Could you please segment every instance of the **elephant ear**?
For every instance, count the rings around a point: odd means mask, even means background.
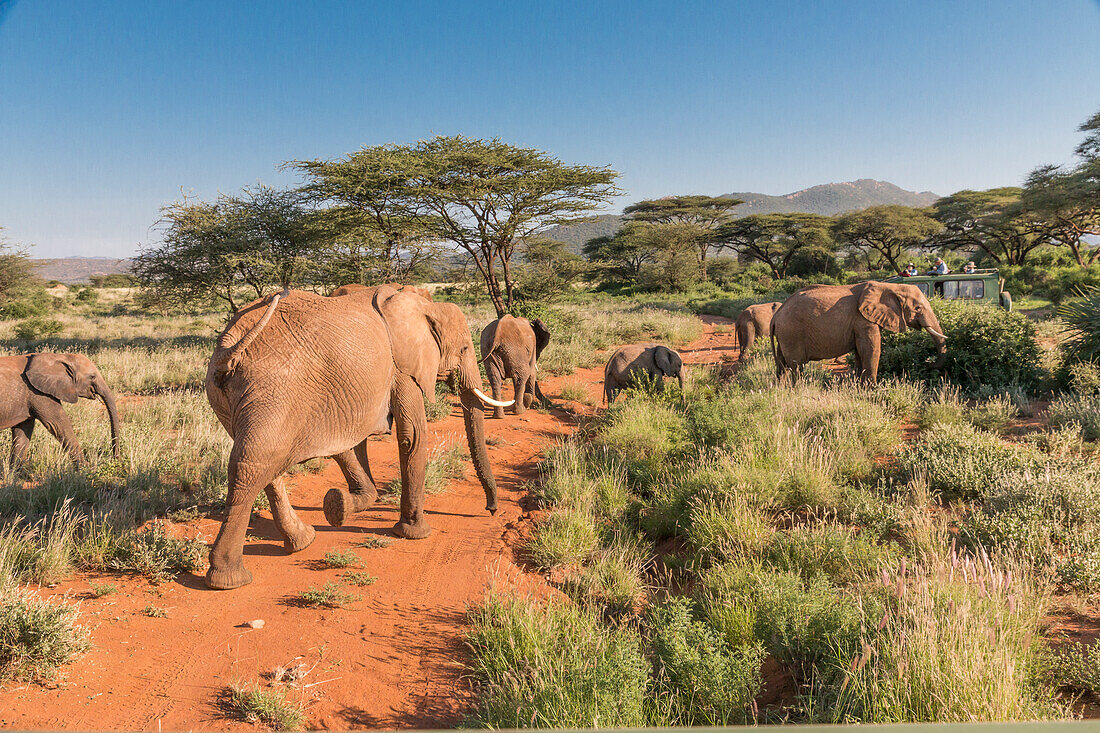
[[[654,360],[655,364],[665,376],[675,376],[679,373],[682,363],[678,354],[665,346],[655,346]]]
[[[434,305],[417,295],[398,291],[388,286],[381,286],[377,289],[373,303],[387,324],[394,362],[399,371],[411,377],[418,385],[428,401],[435,402],[435,389],[440,361],[440,347],[429,315]]]
[[[541,319],[536,318],[531,322],[531,326],[534,332],[535,340],[536,360],[540,357],[542,352],[549,342],[551,336],[550,332]]]
[[[861,314],[868,320],[891,332],[898,333],[907,331],[907,324],[903,314],[902,304],[896,294],[889,288],[879,283],[869,282],[857,287],[858,307]]]
[[[24,373],[29,383],[34,389],[64,402],[73,403],[77,402],[77,387],[75,378],[68,364],[61,356],[54,354],[34,354],[30,359]]]

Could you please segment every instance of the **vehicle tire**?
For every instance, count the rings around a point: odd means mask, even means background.
[[[1012,311],[1012,299],[1011,295],[1009,291],[1002,291],[1000,295],[1000,303],[1003,308],[1007,311]]]

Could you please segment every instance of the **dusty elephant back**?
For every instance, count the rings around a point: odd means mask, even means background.
[[[532,366],[535,350],[535,336],[530,322],[526,319],[507,315],[487,325],[481,333],[480,342],[482,357],[499,361],[510,375],[520,366]]]
[[[365,434],[387,426],[389,383],[392,379],[393,361],[389,340],[380,315],[369,304],[370,293],[357,293],[335,300],[300,291],[292,291],[278,302],[267,323],[256,333],[235,368],[229,373],[220,372],[220,352],[231,349],[259,324],[270,302],[265,298],[243,307],[224,332],[209,365],[206,383],[208,397],[221,422],[235,438],[243,431],[274,431],[271,441],[293,443],[290,462],[299,454],[330,455],[350,447]],[[362,307],[357,301],[366,298],[368,307]]]
[[[858,316],[857,299],[852,286],[838,285],[815,285],[801,289],[792,295],[776,310],[771,320],[771,329],[777,346],[788,363],[802,363],[815,360],[836,358],[851,352],[855,348],[853,321]]]

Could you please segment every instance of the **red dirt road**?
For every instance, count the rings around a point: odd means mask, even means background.
[[[128,577],[82,576],[42,593],[80,601],[80,623],[91,630],[92,649],[63,670],[53,685],[6,685],[0,692],[0,727],[23,729],[246,730],[258,727],[235,719],[221,707],[220,698],[228,684],[263,683],[274,669],[304,664],[308,673],[288,695],[305,702],[309,729],[452,727],[461,722],[474,697],[462,673],[466,607],[483,599],[490,585],[549,591],[539,576],[526,574],[515,564],[510,543],[526,521],[520,503],[541,451],[575,428],[577,418],[565,409],[546,414],[531,410],[523,416],[486,421],[490,456],[500,491],[500,510],[494,518],[484,510],[484,495],[471,468],[444,493],[425,500],[433,534],[422,541],[394,540],[388,547],[365,549],[354,546],[368,537],[389,538],[398,512],[393,504],[378,504],[341,528],[329,527],[320,508],[327,489],[344,483],[338,467],[329,460],[318,475],[303,474],[290,479],[292,502],[304,520],[317,528],[317,540],[303,552],[287,556],[268,512],[254,513],[244,558],[255,577],[251,585],[231,591],[208,591],[198,575],[159,585]],[[687,362],[715,362],[736,356],[733,332],[726,319],[708,317],[704,336],[683,352]],[[595,408],[560,400],[562,384],[584,384],[592,404],[602,399],[602,368],[541,382],[549,397],[583,414]],[[294,600],[301,591],[337,581],[362,599],[337,610],[303,607]],[[341,578],[348,571],[324,568],[321,559],[327,551],[351,549],[363,559],[361,569],[378,579],[371,585],[357,588]],[[371,443],[370,454],[376,480],[382,485],[398,475],[395,443],[389,438]],[[465,442],[458,408],[448,418],[431,426],[434,445]],[[207,519],[176,527],[212,541],[220,523]],[[89,592],[89,580],[115,584],[120,592],[95,599]],[[265,621],[261,630],[243,626],[254,618]]]

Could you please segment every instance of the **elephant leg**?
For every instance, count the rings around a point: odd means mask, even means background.
[[[369,508],[377,499],[378,492],[370,472],[367,450],[367,442],[365,440],[353,449],[333,456],[347,481],[350,492],[335,488],[329,490],[324,499],[323,508],[329,524],[333,526],[342,526],[353,513]]]
[[[490,387],[493,399],[497,401],[501,401],[501,394],[503,382],[502,366],[497,358],[493,357],[486,362],[486,372]],[[504,419],[504,408],[499,406],[494,406],[493,411],[493,418]]]
[[[394,528],[397,535],[410,539],[426,538],[432,530],[424,518],[423,508],[427,459],[426,431],[427,426],[422,393],[413,380],[406,375],[398,374],[391,397],[391,404],[395,422],[395,432],[398,444],[401,470],[402,493],[401,500],[401,518]]]
[[[743,363],[749,360],[749,354],[755,342],[755,333],[751,327],[745,329],[741,342],[740,347],[739,361]]]
[[[291,504],[282,477],[278,477],[264,488],[270,503],[275,524],[284,537],[284,547],[288,553],[295,553],[308,547],[315,539],[315,531],[313,527],[304,523],[297,514]]]
[[[227,517],[224,521],[209,555],[209,568],[206,575],[206,586],[216,589],[233,589],[252,582],[252,574],[243,565],[243,547],[254,501],[259,492],[276,478],[274,470],[264,464],[243,460],[236,444],[229,459],[228,476]]]
[[[863,372],[863,361],[860,355],[860,350],[857,348],[853,353],[854,368],[856,376],[862,376]]]
[[[58,402],[50,400],[37,405],[35,416],[58,441],[76,465],[81,466],[85,465],[87,461],[81,449],[80,444],[71,421]]]
[[[12,440],[10,459],[10,469],[15,470],[22,462],[25,454],[30,442],[35,424],[35,419],[31,417],[11,428]]]
[[[872,384],[877,383],[877,373],[881,349],[881,336],[877,331],[857,334],[856,345],[857,359],[861,365],[860,376],[866,381]]]

